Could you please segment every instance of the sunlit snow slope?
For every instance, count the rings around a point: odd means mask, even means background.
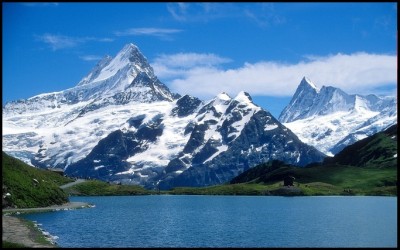
[[[333,155],[341,151],[344,147],[373,134],[383,130],[396,123],[397,123],[397,99],[394,97],[379,97],[375,95],[349,95],[340,89],[328,86],[323,86],[320,90],[308,78],[303,78],[288,106],[281,113],[279,119],[282,123],[290,129],[304,142],[315,147],[327,155]]]

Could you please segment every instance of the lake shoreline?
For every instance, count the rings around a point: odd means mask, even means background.
[[[91,206],[89,203],[81,202],[69,202],[61,205],[54,205],[46,207],[30,208],[12,208],[2,209],[2,213],[5,214],[9,214],[9,213],[13,214],[18,213],[25,213],[44,212],[53,211],[66,210],[82,208],[87,208]]]
[[[51,242],[51,239],[49,239],[49,235],[44,234],[44,231],[39,228],[35,223],[29,220],[24,220],[15,216],[21,213],[33,213],[54,211],[67,210],[92,207],[89,203],[83,202],[70,202],[60,205],[55,205],[47,207],[31,208],[18,208],[2,209],[2,221],[3,233],[2,240],[4,244],[4,241],[23,245],[27,247],[51,248],[58,247],[57,245]],[[48,241],[46,242],[39,242],[36,238],[42,236]],[[30,222],[35,225],[33,228],[28,226],[27,222]]]
[[[40,248],[53,248],[58,246],[54,245],[48,239],[47,242],[39,242],[36,237],[45,237],[42,230],[37,227],[29,227],[27,223],[33,223],[33,225],[37,225],[35,223],[28,220],[24,220],[15,216],[7,215],[3,215],[2,218],[3,233],[2,236],[2,243],[7,242],[15,244],[20,244],[26,247],[33,248],[39,247]]]

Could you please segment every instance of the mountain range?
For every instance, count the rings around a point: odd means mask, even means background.
[[[7,103],[3,108],[3,151],[34,166],[44,168],[62,168],[67,175],[130,184],[137,184],[150,188],[168,189],[178,186],[205,186],[224,183],[246,170],[256,165],[273,159],[299,166],[322,161],[325,155],[312,146],[307,145],[300,132],[299,137],[291,131],[291,122],[296,122],[298,118],[308,119],[313,112],[297,115],[295,109],[310,103],[314,94],[304,94],[311,99],[302,106],[293,100],[286,109],[291,115],[280,116],[282,124],[267,111],[256,105],[248,93],[240,92],[233,98],[225,93],[221,93],[211,100],[203,101],[193,96],[171,93],[167,86],[158,80],[147,60],[135,45],[127,44],[115,57],[105,56],[75,87],[62,91],[38,95],[25,100],[19,100]],[[299,87],[303,86],[303,93],[309,90],[308,81],[304,78]],[[302,99],[298,93],[297,99]]]
[[[304,77],[297,89],[289,104],[281,113],[278,120],[291,130],[304,142],[315,147],[325,154],[332,156],[341,151],[345,146],[350,145],[359,140],[367,137],[385,129],[397,123],[397,98],[385,96],[382,97],[371,94],[365,96],[356,94],[350,95],[338,88],[327,86],[318,89],[315,84],[308,79]]]

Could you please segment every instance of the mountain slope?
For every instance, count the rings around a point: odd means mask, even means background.
[[[383,130],[397,122],[397,100],[393,97],[380,97],[373,95],[364,96],[358,95],[349,95],[343,91],[337,88],[323,86],[320,90],[308,78],[303,78],[288,106],[284,109],[280,115],[279,120],[290,129],[304,142],[317,148],[322,152],[328,155],[333,155],[340,151],[346,146],[375,133]]]
[[[32,168],[21,161],[2,152],[2,188],[3,192],[2,207],[13,207],[17,206],[18,208],[39,207],[44,207],[52,205],[62,204],[68,202],[68,196],[58,186],[70,182],[71,180],[56,173],[47,170]]]
[[[92,71],[73,88],[58,92],[40,95],[24,100],[8,103],[3,108],[3,147],[6,152],[31,164],[43,168],[52,167],[63,168],[66,174],[71,176],[96,178],[101,180],[120,182],[127,184],[139,184],[148,188],[161,188],[166,189],[180,185],[203,186],[225,182],[245,170],[270,159],[277,159],[301,166],[316,161],[322,161],[325,155],[314,148],[303,143],[299,139],[268,112],[255,105],[247,92],[241,92],[233,99],[225,93],[221,93],[211,100],[204,102],[195,97],[171,93],[167,87],[158,80],[148,62],[135,45],[129,43],[114,58],[106,57],[97,64]]]
[[[149,103],[162,102],[168,103],[175,100],[179,95],[171,93],[166,86],[159,81],[154,74],[153,70],[136,46],[128,43],[114,58],[107,57],[99,62],[96,67],[73,88],[58,92],[38,95],[26,100],[20,100],[8,103],[3,108],[3,146],[8,153],[30,164],[33,158],[34,164],[44,167],[64,167],[86,156],[99,141],[107,136],[110,130],[114,131],[123,127],[127,119],[139,109],[145,110],[149,112],[158,112],[157,105],[153,106]]]
[[[230,99],[226,94],[222,94],[207,104],[200,110],[190,138],[184,150],[177,158],[172,160],[166,170],[173,169],[176,173],[169,173],[161,180],[160,187],[166,189],[176,186],[200,186],[224,183],[243,171],[270,159],[279,159],[301,167],[308,163],[320,161],[325,156],[314,148],[304,144],[289,130],[281,124],[268,112],[253,104],[250,96],[246,93],[241,91],[235,99]]]
[[[281,183],[284,178],[288,176],[295,177],[296,186],[300,188],[302,194],[358,194],[377,195],[384,194],[397,195],[397,123],[386,130],[369,137],[361,140],[352,145],[346,147],[339,153],[333,157],[327,157],[322,164],[309,164],[303,168],[299,168],[283,162],[274,160],[267,163],[261,164],[242,173],[231,180],[229,184],[248,183],[262,183],[270,185],[278,182]]]
[[[397,122],[396,124],[381,132],[375,134],[346,147],[332,158],[329,157],[324,160],[324,163],[358,166],[361,167],[375,167],[379,168],[392,167],[397,165]]]

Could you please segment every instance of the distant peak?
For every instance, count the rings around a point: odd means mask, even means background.
[[[155,76],[152,68],[149,64],[146,58],[141,52],[137,46],[132,43],[130,43],[125,45],[115,58],[115,68],[123,67],[126,65],[130,65],[133,69],[133,70],[138,72],[139,71],[144,72],[151,78],[155,78]]]
[[[299,86],[308,86],[318,91],[318,88],[316,86],[311,80],[304,76],[301,81]]]
[[[124,51],[129,50],[138,50],[138,47],[132,43],[129,43],[125,45],[122,50]]]
[[[231,100],[231,97],[225,92],[220,92],[222,93],[218,94],[216,98],[223,101],[227,101]]]
[[[246,103],[250,102],[253,103],[252,98],[249,93],[245,92],[246,91],[242,91],[237,94],[238,95],[234,98],[236,101],[243,102],[248,102]]]
[[[135,45],[131,43],[127,44],[119,51],[119,52],[117,56],[118,58],[118,55],[123,58],[128,58],[132,56],[133,55],[139,55],[140,57],[144,57],[143,56],[138,47]]]

